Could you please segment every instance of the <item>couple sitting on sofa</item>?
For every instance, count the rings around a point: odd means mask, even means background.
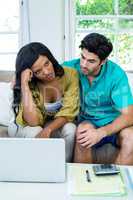
[[[96,33],[91,33],[84,38],[81,42],[81,58],[66,62],[61,66],[54,57],[46,46],[40,43],[31,43],[22,47],[18,53],[16,61],[16,72],[15,83],[13,91],[14,95],[13,108],[15,115],[15,122],[10,125],[8,129],[9,136],[14,137],[36,137],[40,138],[59,137],[64,138],[66,143],[66,161],[68,162],[72,161],[73,149],[74,151],[74,162],[91,163],[94,161],[92,156],[94,148],[95,150],[107,143],[110,143],[120,150],[110,159],[110,163],[125,164],[133,164],[133,98],[129,86],[127,77],[124,71],[117,65],[108,59],[108,57],[113,48],[111,42],[103,35]],[[79,89],[80,91],[80,114],[79,111]],[[74,120],[76,117],[77,130]],[[76,137],[76,145],[75,142],[75,135]]]

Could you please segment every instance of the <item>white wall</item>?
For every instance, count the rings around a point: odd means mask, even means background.
[[[50,49],[57,59],[58,61],[62,62],[64,59],[64,11],[64,1],[62,0],[51,0],[53,1],[47,0],[29,0],[29,11],[30,31],[30,42],[37,41],[44,43]]]

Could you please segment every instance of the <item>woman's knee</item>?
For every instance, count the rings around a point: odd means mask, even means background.
[[[22,133],[23,131],[24,137],[30,138],[33,138],[37,136],[42,130],[42,127],[38,126],[33,127],[29,126],[25,126],[27,127],[24,127]]]
[[[10,124],[9,123],[8,129],[8,133],[9,137],[16,137],[17,132],[18,128],[18,126],[14,123]]]
[[[23,127],[19,125],[17,125],[13,123],[9,125],[8,130],[8,135],[11,137],[21,137],[34,138],[40,131],[41,133],[42,127],[38,126],[34,127],[27,126]]]
[[[76,125],[73,123],[66,123],[63,127],[61,133],[62,131],[62,133],[64,137],[69,136],[74,138],[75,137],[76,129]]]

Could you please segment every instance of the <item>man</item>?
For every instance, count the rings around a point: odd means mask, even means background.
[[[130,90],[127,77],[124,71],[115,63],[109,60],[108,57],[111,52],[113,48],[112,43],[104,36],[100,34],[96,33],[91,33],[84,38],[81,42],[80,49],[81,47],[81,58],[70,61],[64,63],[65,66],[73,67],[78,70],[79,74],[81,91],[81,110],[79,118],[79,124],[77,128],[76,137],[76,141],[74,161],[77,162],[83,162],[92,163],[92,150],[101,147],[107,143],[111,143],[116,147],[120,148],[114,160],[109,159],[111,163],[122,164],[126,164],[130,165],[133,164],[133,97]]]

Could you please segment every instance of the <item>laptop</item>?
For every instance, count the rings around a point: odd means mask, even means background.
[[[9,181],[18,182],[64,182],[66,177],[65,170],[65,143],[64,139],[55,139],[49,138],[51,139],[29,138],[0,138],[0,181],[6,181],[11,182]]]

